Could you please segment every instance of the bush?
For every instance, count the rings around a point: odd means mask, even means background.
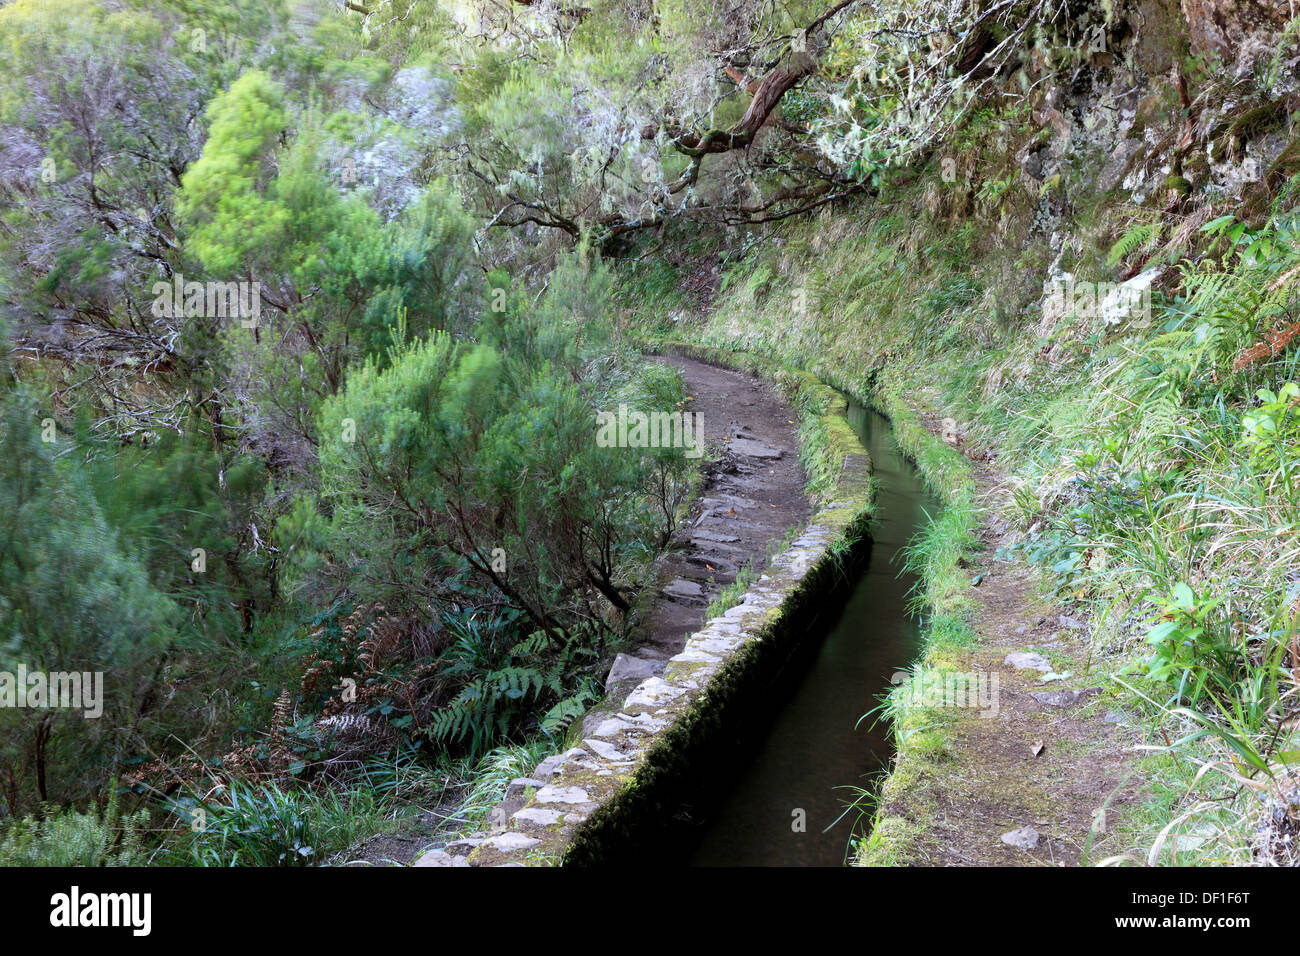
[[[102,816],[94,806],[85,813],[70,809],[42,818],[27,816],[11,824],[0,840],[0,866],[84,867],[145,865],[150,855],[143,844],[143,835],[149,823],[149,814],[145,809],[123,818],[117,818],[115,803],[111,803]]]

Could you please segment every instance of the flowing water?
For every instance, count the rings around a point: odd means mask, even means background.
[[[850,420],[870,453],[877,490],[870,551],[866,565],[836,623],[824,637],[805,674],[797,679],[752,759],[696,829],[699,839],[689,863],[701,866],[831,866],[843,864],[857,813],[843,811],[889,759],[891,749],[886,727],[862,716],[875,708],[894,675],[915,659],[920,645],[919,622],[907,612],[914,576],[903,572],[902,549],[939,507],[893,440],[888,420],[875,412],[855,406],[850,409]]]

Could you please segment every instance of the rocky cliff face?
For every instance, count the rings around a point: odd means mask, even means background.
[[[1291,113],[1300,102],[1300,50],[1285,29],[1289,5],[1261,0],[1141,0],[1078,12],[1079,34],[1090,39],[1069,63],[1041,61],[1033,55],[1007,84],[1008,102],[1021,87],[1030,86],[1023,108],[1000,115],[975,148],[950,147],[940,153],[943,175],[930,183],[923,200],[931,216],[957,225],[972,218],[990,222],[995,233],[1030,256],[1043,252],[1037,273],[1049,283],[1096,261],[1100,230],[1111,228],[1121,207],[1169,224],[1163,240],[1182,245],[1207,221],[1230,210],[1245,218],[1262,213],[1285,182],[1300,172],[1300,153],[1287,132]],[[1117,279],[1133,278],[1143,267],[1138,262]]]
[[[1230,61],[1249,60],[1257,53],[1271,54],[1276,34],[1284,27],[1292,12],[1290,3],[1262,0],[1180,0],[1180,6],[1186,22],[1193,51],[1202,55],[1216,55]]]

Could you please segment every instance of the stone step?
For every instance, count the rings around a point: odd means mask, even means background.
[[[661,593],[667,597],[679,603],[702,606],[706,604],[704,589],[700,583],[682,578],[677,578],[661,589]]]
[[[686,557],[689,563],[698,567],[701,574],[714,577],[721,575],[733,576],[738,570],[738,564],[732,559],[717,554],[707,553],[698,553]],[[706,578],[695,578],[700,581]]]
[[[734,453],[752,458],[768,460],[777,460],[783,457],[782,449],[775,448],[760,441],[746,438],[735,438],[728,444],[728,450]]]
[[[738,536],[721,532],[705,530],[700,530],[691,532],[690,537],[693,543],[700,541],[709,542],[715,544],[727,544],[737,542],[741,540]]]

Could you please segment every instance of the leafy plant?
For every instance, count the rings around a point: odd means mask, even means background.
[[[1108,265],[1116,266],[1137,251],[1149,251],[1157,246],[1165,231],[1165,223],[1160,220],[1132,223],[1109,250],[1106,261]]]
[[[1186,583],[1178,582],[1169,596],[1156,601],[1161,610],[1157,622],[1147,631],[1146,640],[1153,652],[1145,664],[1148,675],[1154,680],[1168,683],[1177,681],[1179,697],[1196,703],[1209,685],[1230,682],[1240,661],[1223,633],[1223,623],[1217,616],[1225,601],[1208,587],[1196,594]]]
[[[170,808],[184,824],[189,863],[199,866],[248,866],[299,867],[311,865],[350,844],[355,833],[367,826],[378,810],[372,793],[359,789],[347,795],[288,790],[269,783],[259,785],[233,778],[228,785],[203,798],[190,794],[173,802]]]
[[[144,843],[150,820],[149,812],[145,809],[123,817],[118,814],[116,793],[102,813],[95,806],[84,812],[71,808],[51,812],[42,817],[28,816],[10,822],[0,837],[0,866],[83,867],[116,866],[138,866],[148,863],[150,854]]]
[[[1265,474],[1264,489],[1292,495],[1295,490],[1292,480],[1295,469],[1300,462],[1297,458],[1297,450],[1300,446],[1300,385],[1289,381],[1276,394],[1263,387],[1256,392],[1260,405],[1242,416],[1240,444],[1248,451],[1252,467],[1258,472]]]
[[[581,672],[598,658],[598,643],[574,638],[556,653],[549,646],[545,635],[536,631],[499,658],[484,658],[477,646],[468,647],[462,639],[444,655],[442,673],[450,677],[463,673],[474,674],[452,700],[430,715],[422,733],[444,748],[453,748],[474,758],[484,754],[498,741],[521,727],[534,730],[528,719],[535,719],[535,729],[548,738],[563,731],[573,719],[582,714],[596,695],[592,680]],[[599,635],[589,629],[581,632],[592,639]],[[486,668],[486,673],[478,674],[477,668]]]

